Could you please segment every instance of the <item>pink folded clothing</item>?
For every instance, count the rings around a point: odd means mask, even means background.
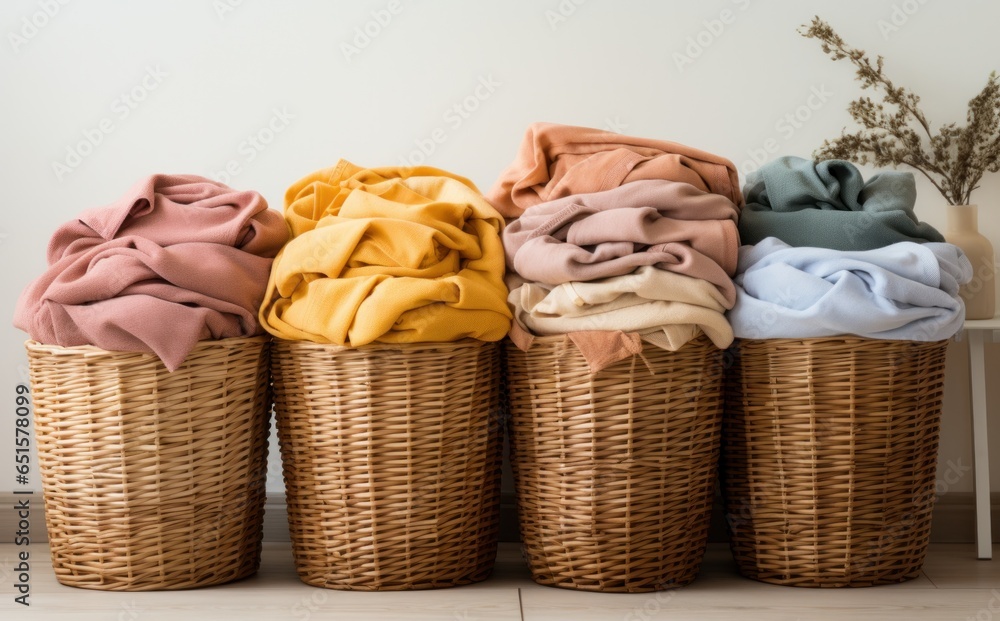
[[[571,195],[605,191],[634,181],[655,179],[685,182],[700,190],[724,196],[738,206],[742,206],[744,201],[735,166],[727,159],[674,142],[636,137],[629,137],[601,130],[548,123],[533,123],[528,129],[513,163],[504,171],[486,197],[506,218],[518,217],[525,209],[541,203]]]
[[[736,292],[732,280],[720,266],[708,257],[685,244],[672,242],[648,247],[640,251],[635,250],[636,245],[625,242],[606,243],[595,246],[595,250],[560,242],[551,237],[531,239],[514,258],[514,270],[524,279],[542,284],[553,285],[576,281],[588,281],[632,273],[640,267],[651,266],[705,280],[715,285],[730,304],[736,301]]]
[[[273,258],[288,238],[288,230],[280,213],[269,210],[263,196],[253,191],[236,191],[220,183],[194,175],[152,175],[135,184],[118,202],[88,211],[57,229],[48,246],[48,270],[23,291],[17,304],[13,324],[40,342],[65,346],[92,345],[109,351],[140,351],[156,353],[170,371],[177,369],[199,340],[256,335],[262,332],[257,319]]]
[[[716,286],[731,303],[735,300],[735,290],[730,277],[735,272],[739,241],[737,228],[738,206],[723,196],[702,191],[686,183],[661,180],[643,180],[603,192],[569,196],[530,207],[504,230],[503,239],[508,266],[524,280],[553,285],[628,274],[643,266],[651,266],[709,281]]]

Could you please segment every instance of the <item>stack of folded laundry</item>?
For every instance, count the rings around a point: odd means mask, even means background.
[[[256,317],[272,260],[287,238],[287,230],[279,214],[270,210],[260,193],[237,190],[195,175],[152,175],[140,181],[115,203],[88,211],[57,229],[48,246],[48,270],[25,289],[18,301],[13,324],[41,343],[65,346],[91,345],[113,351],[142,351],[155,353],[171,372],[179,367],[198,341],[261,334]]]
[[[943,237],[929,225],[919,222],[913,211],[916,193],[911,173],[883,172],[864,181],[860,172],[848,162],[833,160],[817,162],[795,157],[783,157],[764,165],[750,177],[745,189],[746,203],[739,225],[744,246],[740,248],[736,280],[737,302],[728,315],[737,338],[806,338],[850,334],[870,338],[935,341],[948,338],[961,329],[965,308],[957,290],[972,278],[972,266],[959,248],[943,242]]]
[[[743,200],[733,163],[720,157],[672,142],[623,136],[599,130],[543,123],[530,126],[515,160],[501,175],[487,198],[510,222],[503,235],[514,321],[510,336],[519,349],[528,350],[536,336],[564,335],[582,352],[593,372],[642,350],[642,342],[673,351],[704,332],[718,348],[728,347],[734,336],[724,313],[736,302],[732,278],[736,268],[739,244],[737,224]]]
[[[285,216],[293,237],[275,259],[259,316],[266,329],[279,338],[356,347],[370,343],[450,342],[469,337],[485,341],[499,341],[509,330],[511,314],[507,307],[503,252],[500,237],[504,221],[469,180],[431,167],[366,169],[342,160],[337,165],[306,176],[287,190]]]

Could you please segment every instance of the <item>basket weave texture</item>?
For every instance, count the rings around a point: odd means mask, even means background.
[[[484,580],[491,574],[497,552],[502,432],[499,407],[500,365],[498,344],[467,339],[453,343],[371,344],[356,348],[277,340],[272,361],[278,426],[295,563],[300,579],[309,585],[344,590],[405,590],[450,587]]]
[[[511,447],[520,527],[526,556],[533,579],[540,584],[571,589],[610,592],[644,592],[681,586],[694,580],[706,547],[721,438],[722,394],[721,352],[702,336],[675,353],[648,346],[642,354],[616,363],[593,375],[582,355],[564,337],[539,337],[527,353],[508,342],[506,348],[511,414]]]
[[[263,518],[270,397],[268,385],[268,337],[250,337],[201,342],[180,368],[171,374],[153,354],[107,351],[87,346],[66,348],[27,342],[35,412],[34,417],[53,568],[60,584],[91,589],[132,591],[193,588],[220,584],[250,575],[259,568]]]
[[[809,587],[867,586],[899,582],[918,576],[926,555],[935,495],[935,477],[947,342],[892,341],[849,337],[845,338],[741,340],[737,343],[736,363],[729,372],[723,446],[723,479],[732,550],[741,573],[748,577],[775,584]]]

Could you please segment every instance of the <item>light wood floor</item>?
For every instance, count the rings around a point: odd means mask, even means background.
[[[43,544],[33,546],[31,610],[15,604],[12,580],[8,576],[0,587],[0,620],[11,621],[22,619],[89,621],[230,620],[379,621],[409,619],[455,621],[489,620],[566,621],[610,620],[629,621],[735,619],[753,621],[870,619],[957,620],[1000,621],[1000,561],[977,561],[971,544],[933,544],[923,576],[905,584],[862,589],[821,590],[780,587],[750,581],[737,575],[726,545],[712,544],[696,583],[674,591],[633,595],[582,593],[538,586],[531,582],[516,544],[502,544],[495,575],[486,583],[448,590],[399,593],[367,593],[330,591],[307,586],[296,580],[289,544],[266,544],[260,574],[237,583],[192,591],[141,593],[110,593],[69,588],[57,584],[50,567],[42,562],[48,553]],[[12,558],[13,545],[0,545],[0,565]]]

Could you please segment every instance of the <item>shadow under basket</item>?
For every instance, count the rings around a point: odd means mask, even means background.
[[[646,345],[642,354],[616,363],[592,375],[584,358],[567,338],[538,337],[526,353],[507,341],[506,348],[511,415],[511,453],[522,542],[533,580],[542,585],[590,591],[615,592],[645,592],[682,586],[694,580],[706,548],[719,451],[722,409],[722,353],[703,335],[674,353]]]
[[[259,568],[265,495],[267,437],[269,424],[268,337],[249,337],[200,342],[178,370],[169,373],[157,357],[149,353],[111,352],[88,346],[62,347],[27,341],[36,434],[52,563],[57,580],[64,585],[89,589],[133,591],[180,589],[217,585],[251,575]]]
[[[723,485],[733,553],[741,574],[766,583],[803,587],[857,587],[900,582],[919,576],[926,555],[935,496],[935,480],[947,342],[892,341],[850,337],[742,340],[733,347],[736,363],[729,372],[723,446]]]
[[[275,342],[272,368],[292,546],[298,575],[305,584],[333,589],[375,591],[443,588],[483,581],[491,574],[496,557],[498,538],[501,444],[498,344],[468,339],[453,343],[373,344],[355,348],[280,340]]]

